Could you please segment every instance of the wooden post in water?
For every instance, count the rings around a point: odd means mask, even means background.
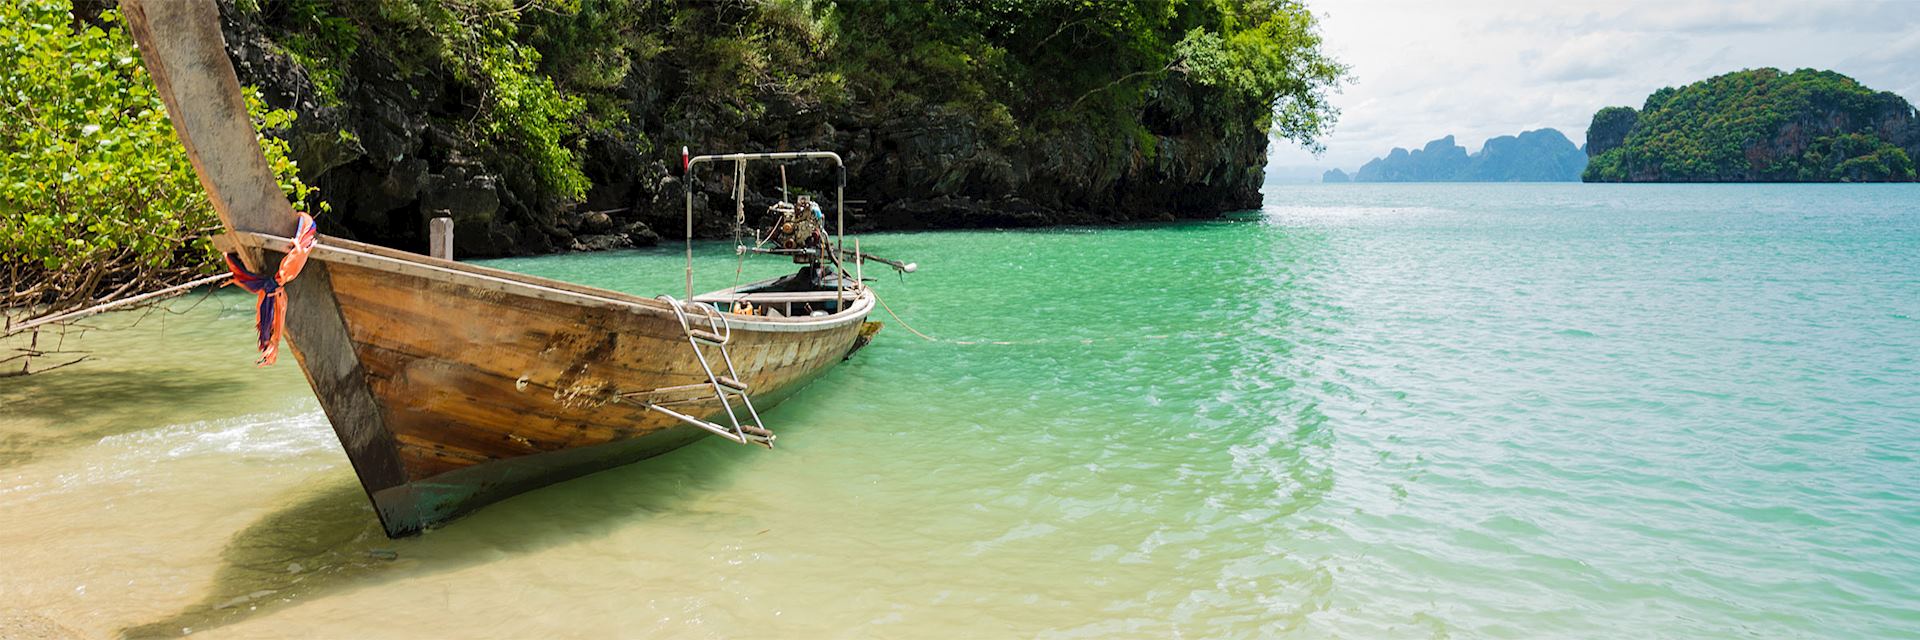
[[[430,256],[446,260],[453,260],[453,219],[449,217],[435,217],[430,220],[429,238],[430,242]]]

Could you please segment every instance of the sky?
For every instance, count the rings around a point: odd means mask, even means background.
[[[1317,158],[1290,140],[1271,144],[1270,165],[1318,180],[1318,170],[1337,167],[1350,171],[1396,147],[1416,148],[1450,133],[1472,153],[1488,138],[1552,126],[1580,145],[1593,112],[1608,105],[1640,106],[1650,92],[1737,70],[1760,67],[1833,69],[1869,86],[1920,102],[1920,0],[1805,0],[1533,1],[1483,0],[1424,2],[1368,0],[1305,0],[1320,21],[1327,53],[1351,67],[1352,80],[1332,102],[1342,111],[1333,134],[1323,140],[1326,152]]]

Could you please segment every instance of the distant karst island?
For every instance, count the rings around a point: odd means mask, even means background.
[[[1588,130],[1586,149],[1590,159],[1582,178],[1588,182],[1908,182],[1917,180],[1914,158],[1920,157],[1920,120],[1910,102],[1891,92],[1875,91],[1838,72],[1803,69],[1788,74],[1772,67],[1728,73],[1679,88],[1662,88],[1648,97],[1639,112],[1629,107],[1607,107],[1596,113]]]
[[[1451,135],[1430,142],[1420,149],[1394,148],[1387,156],[1369,161],[1351,176],[1337,168],[1322,175],[1325,183],[1362,182],[1523,182],[1578,181],[1587,162],[1587,155],[1555,128],[1525,131],[1517,136],[1501,136],[1487,140],[1480,151],[1470,155]]]

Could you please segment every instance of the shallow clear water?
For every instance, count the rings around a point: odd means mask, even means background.
[[[889,316],[878,342],[766,418],[783,436],[775,452],[711,440],[667,456],[525,495],[413,540],[385,540],[296,367],[251,368],[247,298],[220,295],[182,314],[69,339],[98,359],[32,379],[0,381],[0,624],[53,623],[83,635],[201,631],[216,637],[604,636],[1179,637],[1895,637],[1920,635],[1920,186],[1318,185],[1270,188],[1265,209],[1222,222],[1118,229],[874,235],[864,248],[922,263],[907,280],[876,273],[883,300],[938,343],[918,340]],[[500,261],[499,266],[648,294],[681,289],[680,256],[668,250]],[[735,279],[733,258],[715,244],[701,248],[701,282],[714,289]],[[763,260],[746,277],[783,270]]]

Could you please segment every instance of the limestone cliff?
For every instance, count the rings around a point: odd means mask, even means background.
[[[1103,22],[1026,14],[1026,31],[980,35],[990,20],[937,30],[938,23],[895,21],[897,12],[956,13],[938,5],[905,3],[586,2],[578,13],[533,12],[474,33],[445,5],[391,0],[375,3],[240,3],[221,7],[231,53],[244,83],[260,87],[269,103],[300,114],[290,140],[304,177],[332,207],[322,231],[393,246],[420,249],[426,218],[455,217],[457,253],[469,257],[642,245],[680,232],[683,211],[680,148],[699,153],[809,149],[835,150],[846,157],[854,229],[903,229],[1096,223],[1203,217],[1257,206],[1273,106],[1286,95],[1249,100],[1207,80],[1202,36],[1227,21],[1211,3],[1174,3],[1151,41],[1165,58],[1099,60],[1086,54],[1112,48]],[[731,180],[717,172],[698,181],[695,203],[700,235],[722,236],[733,216]],[[750,177],[746,207],[760,211],[776,195],[777,175],[768,167]],[[834,183],[828,171],[795,166],[792,183],[819,191]],[[1033,64],[1000,63],[1020,76],[983,72],[982,51],[1007,58],[1029,56]],[[1328,80],[1308,77],[1294,84],[1312,93]]]

